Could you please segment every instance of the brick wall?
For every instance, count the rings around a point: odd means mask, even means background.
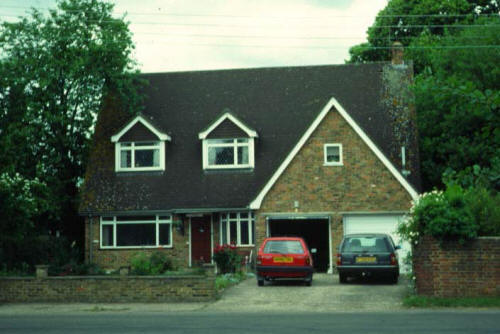
[[[447,242],[441,247],[437,241],[430,237],[425,237],[413,250],[413,264],[416,283],[417,293],[421,295],[445,297],[484,296],[500,296],[500,237],[481,237],[462,245],[455,242]]]
[[[215,299],[215,276],[189,276],[167,277],[150,277],[138,276],[118,277],[96,276],[94,277],[59,277],[37,278],[22,278],[8,277],[0,278],[0,302],[76,302],[99,303],[104,302],[108,303],[123,302],[188,302],[209,301]]]
[[[332,250],[334,254],[343,236],[342,216],[341,212],[399,212],[409,210],[411,197],[408,193],[338,112],[333,111],[328,114],[296,156],[266,196],[256,216],[256,234],[257,244],[261,243],[266,233],[266,216],[270,213],[322,213],[330,216],[332,224]],[[323,149],[325,143],[341,143],[343,148],[343,166],[324,166],[324,156]],[[294,208],[294,201],[298,201],[299,207],[296,212]]]
[[[174,261],[174,265],[180,267],[188,267],[189,259],[189,245],[187,244],[189,240],[189,220],[187,217],[184,222],[184,233],[183,235],[176,230],[175,225],[172,229],[172,247],[159,249],[155,248],[133,249],[100,249],[100,217],[93,217],[92,230],[92,262],[105,269],[117,269],[123,266],[129,266],[132,257],[139,252],[149,254],[160,250],[166,254],[170,258]],[[85,249],[85,257],[86,263],[90,261],[89,243],[90,237],[90,229],[89,218],[86,218],[85,229],[85,238],[86,242]],[[180,217],[173,215],[173,223],[182,221]]]

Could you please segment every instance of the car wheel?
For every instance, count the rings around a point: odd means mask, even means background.
[[[312,284],[312,280],[306,280],[305,283],[306,286],[310,287]]]
[[[259,287],[264,286],[264,280],[262,279],[258,279],[257,282],[257,284]]]
[[[390,279],[391,284],[397,284],[398,282],[398,276],[399,275],[395,274],[391,277],[391,281]]]
[[[347,276],[345,274],[339,273],[339,282],[342,283],[347,283]]]

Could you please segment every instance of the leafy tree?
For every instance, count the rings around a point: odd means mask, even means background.
[[[34,218],[38,230],[59,230],[74,239],[83,240],[82,220],[77,216],[78,187],[82,180],[94,124],[103,94],[113,91],[124,100],[124,105],[132,111],[138,108],[140,101],[135,89],[135,64],[131,59],[133,45],[127,21],[112,16],[113,4],[98,0],[58,0],[56,9],[50,10],[46,15],[34,9],[25,17],[14,23],[3,22],[0,26],[0,144],[2,151],[0,158],[0,172],[11,173],[16,172],[28,179],[37,178],[48,187],[50,200],[45,213]],[[2,215],[2,222],[11,218]]]
[[[411,50],[409,57],[416,56],[427,63],[426,69],[415,78],[415,92],[417,112],[417,121],[419,130],[423,180],[425,189],[431,189],[435,186],[443,188],[442,175],[448,168],[458,172],[471,168],[475,165],[488,169],[495,166],[494,160],[500,150],[500,116],[499,112],[500,98],[500,71],[497,64],[500,54],[500,48],[484,48],[480,45],[500,45],[499,29],[491,29],[483,25],[496,22],[491,19],[481,19],[476,22],[481,28],[463,30],[457,33],[447,33],[443,36],[431,38],[425,37],[425,42],[417,41],[422,45],[438,45],[444,48],[429,49],[423,54],[414,54]],[[454,49],[453,45],[462,44],[465,39],[471,47],[466,49]],[[492,182],[488,186],[499,191],[498,183]],[[482,36],[481,40],[473,37],[478,35]]]
[[[467,24],[472,22],[481,14],[498,14],[500,7],[497,0],[462,0],[446,1],[424,0],[390,0],[385,8],[379,12],[373,25],[367,29],[368,42],[353,46],[350,50],[350,58],[347,62],[352,63],[361,62],[382,61],[391,59],[389,49],[393,41],[400,41],[405,46],[412,44],[413,39],[427,33],[434,35],[444,35],[445,27],[456,23]],[[417,71],[420,70],[418,59],[414,59],[417,63]]]
[[[500,54],[499,3],[495,0],[466,0],[444,1],[422,0],[391,0],[378,15],[374,23],[368,30],[368,42],[352,47],[350,62],[365,62],[391,59],[388,48],[396,39],[406,45],[405,58],[413,60],[416,75],[414,88],[420,144],[421,168],[424,190],[428,191],[436,187],[443,189],[442,175],[446,171],[454,171],[457,176],[470,179],[470,172],[474,166],[487,170],[496,171],[494,159],[500,149],[499,115],[498,108],[500,101],[500,69],[498,65]],[[499,190],[497,181],[488,182],[488,189]]]

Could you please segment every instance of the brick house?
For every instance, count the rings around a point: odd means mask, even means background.
[[[146,98],[143,112],[133,116],[124,112],[116,98],[108,97],[98,118],[84,185],[80,213],[86,217],[86,259],[105,268],[116,268],[128,264],[131,256],[139,251],[149,252],[160,249],[173,257],[179,266],[191,266],[199,262],[210,262],[214,245],[222,243],[235,243],[243,253],[250,254],[266,236],[301,235],[316,252],[315,265],[318,271],[333,272],[336,248],[345,232],[393,232],[398,221],[408,211],[419,186],[419,166],[413,106],[408,86],[412,78],[412,65],[375,64],[245,69],[143,74],[149,84],[144,90]]]

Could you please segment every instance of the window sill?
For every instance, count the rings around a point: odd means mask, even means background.
[[[232,173],[250,173],[254,171],[254,168],[252,167],[248,167],[244,168],[234,168],[230,169],[228,168],[220,169],[212,168],[208,169],[204,169],[203,172],[207,174],[213,174]]]
[[[115,171],[116,175],[123,176],[129,176],[144,175],[159,176],[164,175],[165,171],[163,170],[160,170],[156,171]]]
[[[118,250],[137,249],[172,249],[173,247],[173,245],[169,245],[171,246],[119,246],[115,247],[111,246],[100,246],[100,250]]]
[[[324,163],[323,166],[329,166],[327,167],[334,166],[343,166],[343,163]]]

